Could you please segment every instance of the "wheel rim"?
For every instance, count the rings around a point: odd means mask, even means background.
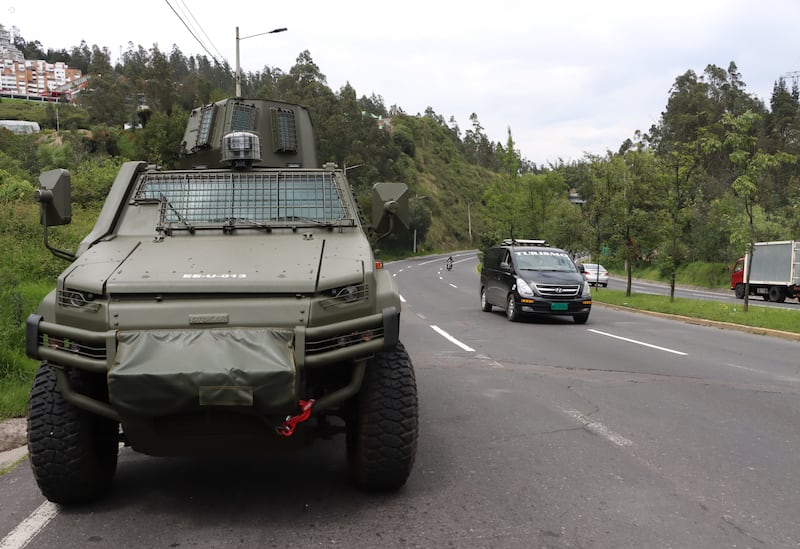
[[[515,316],[515,303],[513,297],[508,298],[507,311],[507,317],[512,320]]]

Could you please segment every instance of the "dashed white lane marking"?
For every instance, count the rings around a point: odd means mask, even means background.
[[[779,380],[792,382],[796,382],[800,381],[800,378],[780,375],[774,375],[768,372],[761,370],[731,363],[727,363],[728,366],[738,369],[768,376]]]
[[[564,412],[569,416],[577,420],[585,426],[590,431],[610,441],[618,446],[630,446],[634,444],[631,441],[609,429],[601,423],[594,420],[575,410],[568,410]]]
[[[45,501],[14,529],[0,541],[0,549],[20,549],[26,546],[58,513],[58,509],[57,505],[49,501]]]
[[[449,283],[450,286],[457,289],[459,287],[455,285],[456,284]]]
[[[431,328],[438,333],[450,341],[464,350],[468,352],[474,352],[475,350],[467,345],[458,340],[437,326],[431,324]]]
[[[426,265],[432,263],[443,261],[445,260],[441,258],[436,258],[434,259],[433,259],[425,261],[418,263],[419,266]]]
[[[491,368],[500,369],[505,367],[500,363],[494,360],[490,357],[486,355],[480,354],[476,354],[476,358],[480,359],[487,363]]]
[[[687,355],[687,353],[667,348],[654,345],[636,340],[623,337],[593,329],[589,329],[588,331],[601,335],[624,341],[659,350],[683,356]]]

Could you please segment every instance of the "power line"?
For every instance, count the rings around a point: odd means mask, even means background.
[[[781,76],[782,79],[787,78],[791,78],[793,87],[795,87],[798,85],[798,81],[800,81],[800,71],[793,71],[785,73]]]
[[[189,8],[184,0],[180,0],[180,4],[182,4],[185,11],[191,18],[194,22],[197,27],[211,46],[216,52],[219,57],[226,61],[224,56],[219,50],[199,23]]]
[[[210,52],[206,46],[196,35],[192,28],[188,25],[184,19],[176,10],[170,3],[169,0],[165,0],[167,4],[173,12],[176,15],[192,36],[217,64],[220,65],[219,60]]]

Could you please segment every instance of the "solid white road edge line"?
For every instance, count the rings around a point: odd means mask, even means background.
[[[58,513],[58,509],[57,505],[49,501],[45,501],[14,529],[0,541],[0,549],[20,549],[26,546]]]

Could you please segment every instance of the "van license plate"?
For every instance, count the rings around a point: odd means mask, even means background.
[[[551,310],[554,311],[564,311],[568,310],[568,304],[566,303],[551,303]]]

